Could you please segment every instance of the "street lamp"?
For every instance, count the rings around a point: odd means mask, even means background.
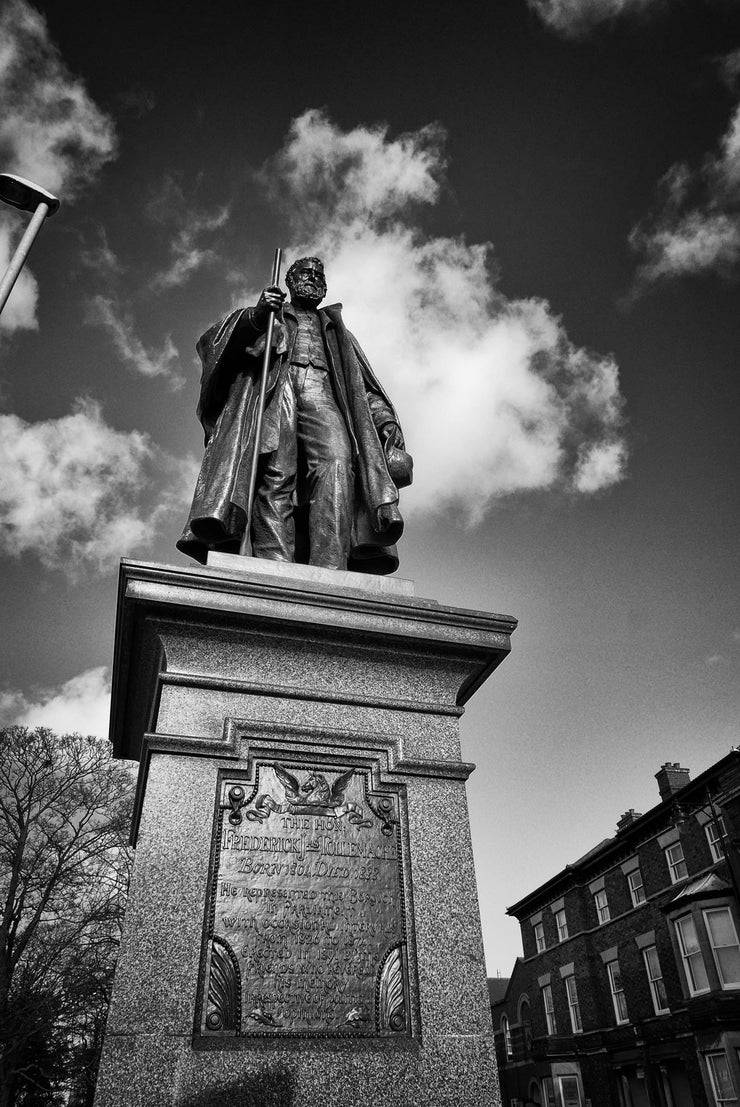
[[[23,211],[34,212],[31,219],[0,284],[0,314],[3,309],[44,220],[54,214],[60,206],[60,200],[52,194],[35,183],[13,174],[0,174],[0,200]]]

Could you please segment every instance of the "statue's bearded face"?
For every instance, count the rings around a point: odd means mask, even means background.
[[[317,259],[311,258],[307,259],[301,259],[292,266],[286,276],[286,282],[290,291],[292,299],[300,303],[315,307],[319,304],[326,294],[326,284],[323,264]]]

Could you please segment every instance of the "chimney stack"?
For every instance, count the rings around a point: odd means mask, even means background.
[[[684,787],[690,780],[690,770],[682,767],[678,762],[671,763],[669,762],[662,765],[660,771],[655,774],[658,784],[661,801],[665,801]]]
[[[625,829],[641,817],[642,813],[634,811],[636,809],[631,808],[621,816],[617,823],[616,829],[618,833]]]

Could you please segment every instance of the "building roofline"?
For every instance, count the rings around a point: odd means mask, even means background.
[[[506,987],[504,992],[501,997],[494,1001],[489,1001],[492,1011],[502,1005],[508,1003],[510,996],[509,994],[511,990],[515,972],[518,966],[524,964],[524,958],[519,954],[515,959],[510,976],[506,980]],[[490,989],[489,996],[490,998]]]
[[[566,864],[564,868],[512,905],[506,908],[506,914],[515,917],[528,914],[528,909],[534,910],[540,901],[556,897],[555,893],[564,884],[572,884],[575,873],[584,872],[602,862],[612,853],[621,852],[632,839],[642,836],[651,822],[656,821],[670,808],[689,798],[692,792],[701,790],[715,776],[740,756],[740,747],[733,747],[728,753],[670,796],[660,802],[612,837],[607,839],[584,854],[573,863]]]

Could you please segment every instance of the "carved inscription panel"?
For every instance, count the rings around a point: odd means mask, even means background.
[[[253,781],[233,775],[221,782],[204,960],[201,973],[196,1034],[206,1038],[307,1035],[404,1037],[410,1034],[407,960],[398,795],[371,789],[368,771],[257,761]]]

